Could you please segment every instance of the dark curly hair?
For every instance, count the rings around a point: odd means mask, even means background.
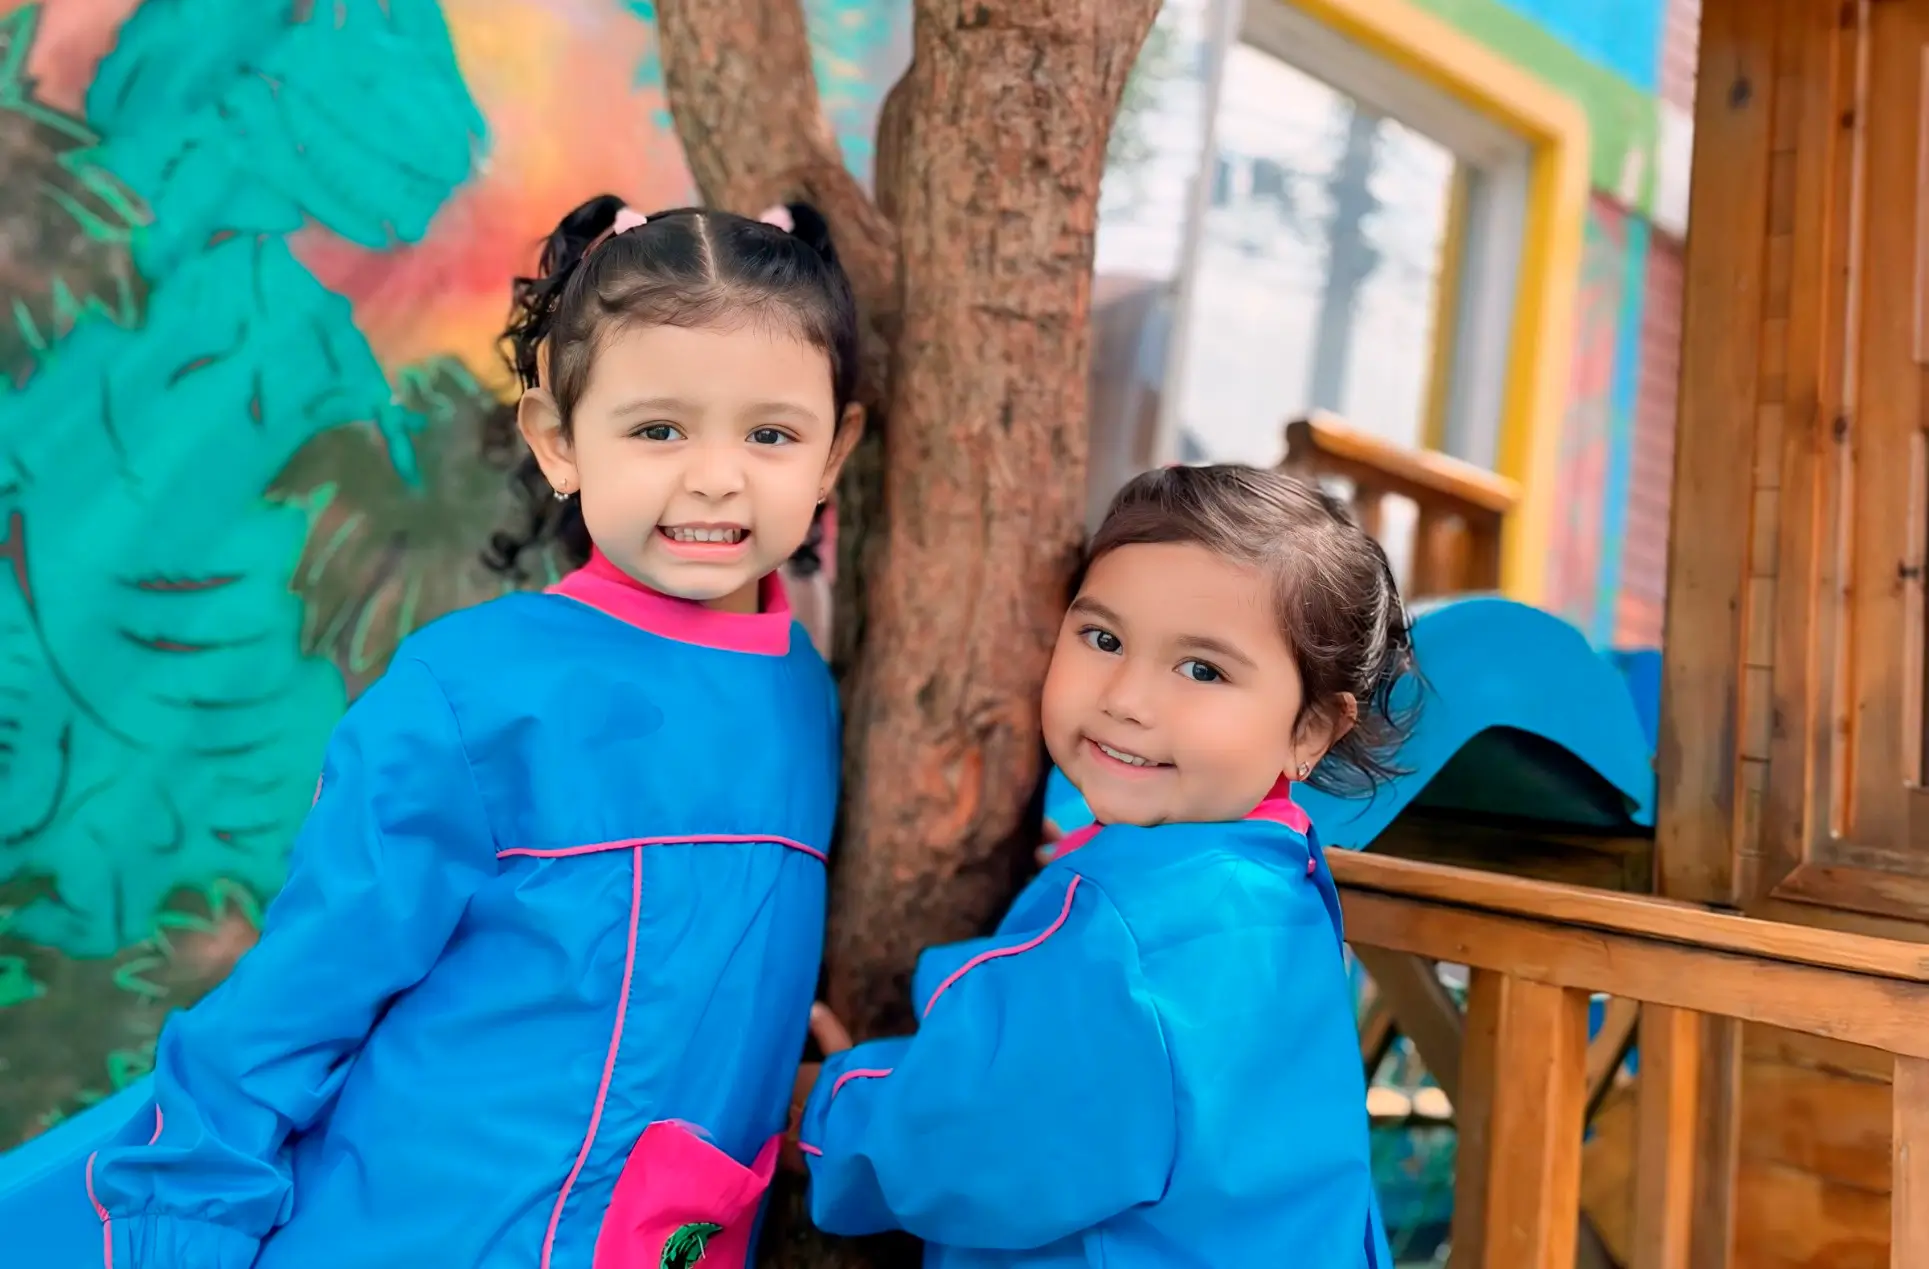
[[[829,358],[835,408],[839,417],[855,395],[859,332],[854,301],[822,216],[805,204],[790,205],[791,230],[723,212],[685,207],[650,215],[642,226],[610,235],[624,201],[606,193],[583,203],[565,216],[541,247],[536,276],[514,279],[512,314],[502,338],[505,360],[525,390],[544,384],[555,398],[565,434],[587,385],[594,357],[609,333],[624,324],[702,327],[743,320],[776,322]],[[553,548],[568,567],[586,562],[592,547],[576,494],[559,501],[517,432],[513,410],[492,414],[484,439],[484,453],[508,471],[515,508],[511,526],[493,534],[483,557],[492,571],[524,581],[523,557]],[[820,567],[821,521],[814,521],[808,539],[792,557],[792,567],[807,575]]]
[[[1084,568],[1111,551],[1138,543],[1192,543],[1263,570],[1273,578],[1275,611],[1302,680],[1303,698],[1296,728],[1315,717],[1330,720],[1344,695],[1353,697],[1357,722],[1333,746],[1306,782],[1319,789],[1342,795],[1369,791],[1402,772],[1392,763],[1392,755],[1412,727],[1414,706],[1395,704],[1394,689],[1403,676],[1415,672],[1410,623],[1383,547],[1360,528],[1344,505],[1316,485],[1277,472],[1234,464],[1158,468],[1133,479],[1116,496],[1090,544]]]

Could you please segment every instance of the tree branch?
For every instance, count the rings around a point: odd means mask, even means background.
[[[751,216],[780,201],[807,200],[825,216],[867,321],[877,330],[895,312],[898,268],[895,231],[847,168],[821,109],[801,0],[658,0],[657,32],[669,106],[695,182],[707,205]]]

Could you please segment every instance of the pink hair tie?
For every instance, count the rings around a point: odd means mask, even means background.
[[[648,219],[644,214],[639,213],[626,205],[617,210],[610,227],[596,236],[584,250],[585,257],[592,253],[613,237],[646,224]]]
[[[778,204],[767,209],[756,218],[764,223],[777,227],[787,233],[795,232],[794,220],[786,205]]]

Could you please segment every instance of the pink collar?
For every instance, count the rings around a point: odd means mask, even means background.
[[[596,549],[587,564],[548,589],[550,593],[563,595],[651,633],[680,642],[722,650],[774,656],[784,656],[789,649],[792,614],[781,578],[774,572],[760,582],[758,613],[746,614],[717,611],[698,602],[664,595],[631,578]]]
[[[1304,810],[1293,801],[1291,790],[1292,779],[1282,776],[1257,806],[1242,819],[1246,821],[1268,821],[1281,824],[1304,836],[1310,831],[1310,821]],[[1055,860],[1088,844],[1105,826],[1094,822],[1063,836],[1055,845],[1051,858]]]

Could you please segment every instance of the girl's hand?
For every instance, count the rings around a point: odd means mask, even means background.
[[[804,1157],[799,1145],[799,1133],[804,1109],[821,1072],[821,1063],[801,1063],[794,1084],[788,1124],[780,1156],[780,1166],[793,1173],[802,1174],[806,1171]],[[827,1006],[819,1003],[813,1005],[810,1016],[810,1032],[822,1053],[828,1055],[852,1048],[853,1041],[846,1027]]]

